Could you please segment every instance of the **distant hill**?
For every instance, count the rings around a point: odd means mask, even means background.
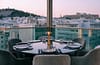
[[[34,14],[26,12],[20,10],[12,9],[0,9],[0,18],[7,17],[26,17],[31,15],[30,14],[32,15],[30,16],[36,17],[41,17],[38,15]]]

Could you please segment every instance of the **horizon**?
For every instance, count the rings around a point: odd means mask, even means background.
[[[91,0],[93,1],[89,0],[86,0],[82,1],[84,0],[80,0],[74,1],[76,0],[72,1],[74,0],[53,0],[53,17],[58,17],[66,15],[72,15],[77,13],[77,12],[81,13],[94,14],[98,14],[100,17],[100,7],[99,9],[100,3],[99,5],[100,0]],[[46,12],[47,14],[47,0],[27,0],[29,1],[25,0],[20,0],[22,1],[14,0],[9,0],[11,1],[7,0],[1,0],[0,3],[0,9],[8,8],[20,10],[22,11],[31,13],[42,16],[47,16]]]
[[[84,12],[77,12],[73,14],[67,14],[69,15],[77,15],[77,13],[83,14],[87,14],[88,16],[88,14],[95,15],[99,15],[100,16],[99,14],[96,14]],[[25,12],[27,13],[31,13],[32,14],[38,15],[39,14],[29,12],[22,10],[20,10],[12,8],[1,8],[4,9],[12,9]],[[64,15],[62,16],[66,16],[66,14]],[[42,16],[41,14],[40,16]],[[45,17],[46,17],[46,16],[45,15]]]

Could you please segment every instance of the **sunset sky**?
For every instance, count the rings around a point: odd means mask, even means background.
[[[76,14],[76,12],[80,12],[82,13],[86,12],[84,13],[99,14],[100,16],[100,0],[53,0],[53,16],[55,17],[64,16],[62,15]],[[47,0],[0,0],[0,9],[5,8],[12,8],[20,10],[27,12],[29,12],[44,16],[46,16],[47,7],[46,9],[47,5]]]

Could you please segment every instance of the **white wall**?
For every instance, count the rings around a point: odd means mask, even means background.
[[[22,28],[24,29],[19,29],[19,38],[24,42],[28,42],[26,41],[32,40],[33,36],[32,38],[33,34],[32,36],[33,31],[32,28]]]

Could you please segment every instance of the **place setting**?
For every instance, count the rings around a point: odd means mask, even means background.
[[[28,43],[21,43],[17,44],[14,46],[12,47],[16,50],[19,51],[32,50],[33,49],[31,45]]]
[[[73,43],[69,43],[63,48],[66,49],[78,49],[82,46],[81,45],[80,43],[71,42]]]

